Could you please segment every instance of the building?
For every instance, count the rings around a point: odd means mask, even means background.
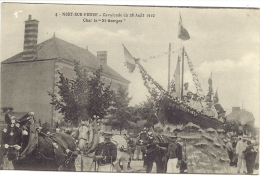
[[[86,67],[87,71],[91,72],[99,68],[102,63],[103,69],[103,76],[106,84],[111,84],[111,89],[117,90],[120,84],[121,85],[128,90],[129,81],[122,77],[122,76],[107,65],[107,51],[98,51],[96,56],[94,55],[86,49],[74,45],[54,36],[51,38],[37,45],[38,31],[38,27],[39,21],[32,19],[30,14],[28,19],[25,23],[24,47],[22,52],[6,60],[1,63],[1,107],[11,107],[18,112],[28,112],[32,111],[35,112],[35,117],[43,122],[47,122],[53,125],[60,120],[61,116],[50,103],[51,99],[47,92],[51,92],[58,93],[58,88],[54,85],[59,79],[58,70],[62,72],[65,77],[71,78],[76,75],[73,70],[74,66],[74,60],[77,60]]]
[[[233,120],[239,122],[240,125],[239,130],[242,134],[248,134],[250,130],[254,127],[254,123],[255,119],[252,113],[244,109],[240,109],[240,107],[232,107],[232,112],[226,116],[227,121],[231,121]]]

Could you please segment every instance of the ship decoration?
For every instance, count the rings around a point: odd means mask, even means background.
[[[176,80],[172,80],[171,85],[168,84],[168,92],[156,81],[149,75],[140,62],[141,58],[134,58],[123,44],[126,63],[125,64],[129,70],[129,72],[133,72],[137,66],[139,68],[144,84],[148,90],[152,97],[153,101],[154,108],[159,122],[163,126],[170,124],[179,125],[177,124],[186,125],[192,123],[201,127],[199,128],[206,129],[210,128],[217,129],[224,129],[225,121],[225,112],[219,102],[217,90],[214,97],[213,91],[212,84],[212,72],[208,81],[209,85],[209,89],[207,94],[205,96],[202,88],[194,68],[192,62],[187,53],[184,46],[181,47],[181,54],[178,55],[177,63],[174,78]],[[186,59],[191,73],[197,90],[196,94],[198,101],[206,103],[208,107],[212,107],[217,113],[209,113],[203,109],[198,109],[191,106],[183,100],[186,95],[184,95],[185,89],[182,87],[186,85],[183,81],[184,59]],[[183,26],[180,18],[179,28],[179,32],[178,37],[184,41],[190,39],[189,35],[187,31]],[[182,61],[182,74],[180,74],[180,64]],[[171,53],[169,50],[169,54]]]

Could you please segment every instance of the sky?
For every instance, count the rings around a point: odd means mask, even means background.
[[[124,44],[131,54],[135,57],[140,59],[143,66],[152,77],[166,89],[167,85],[168,67],[168,55],[169,43],[172,43],[171,66],[171,79],[176,66],[177,59],[181,46],[184,46],[193,64],[205,94],[208,88],[208,79],[212,71],[213,87],[214,91],[218,90],[218,94],[221,104],[229,115],[233,107],[239,106],[253,113],[258,123],[259,121],[259,86],[260,18],[259,10],[253,9],[187,8],[165,7],[115,6],[71,5],[25,4],[14,4],[4,3],[1,8],[1,61],[2,61],[23,51],[24,30],[24,23],[28,18],[28,14],[32,15],[32,19],[37,19],[39,22],[38,43],[41,43],[54,35],[59,38],[83,48],[88,47],[89,51],[96,55],[97,51],[108,51],[108,65],[132,83],[129,86],[129,94],[132,98],[130,105],[135,105],[145,100],[149,94],[144,85],[138,67],[133,73],[129,73],[127,69],[124,65],[124,52],[122,44]],[[190,35],[190,40],[182,42],[177,38],[179,18],[181,14],[184,27],[186,28]],[[186,61],[185,62],[184,82],[189,82],[190,90],[196,92],[195,86]],[[98,13],[98,17],[75,16],[75,13]],[[122,14],[122,17],[105,17],[104,14],[118,14]],[[73,13],[73,16],[63,16],[62,12]],[[123,22],[108,22],[108,19],[121,20]],[[130,14],[140,15],[145,17],[130,17]],[[86,19],[91,19],[91,22],[82,22]],[[93,22],[94,18],[101,21]],[[155,17],[146,17],[148,14]],[[129,17],[123,17],[126,13]],[[16,17],[15,12],[19,12]],[[107,21],[102,23],[102,19]]]

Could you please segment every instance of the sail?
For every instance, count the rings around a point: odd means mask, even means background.
[[[129,70],[130,74],[131,73],[135,70],[135,62],[134,58],[129,52],[123,44],[124,48],[124,54],[126,62],[126,65]]]
[[[181,88],[180,71],[180,62],[181,60],[179,55],[177,61],[175,72],[174,78],[175,76],[175,82],[176,96],[180,101],[181,98],[181,93],[180,86]]]

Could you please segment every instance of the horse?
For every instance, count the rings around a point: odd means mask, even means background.
[[[94,121],[89,124],[88,122],[82,122],[81,124],[78,128],[73,136],[78,142],[78,147],[82,153],[81,158],[81,171],[98,171],[98,167],[94,159],[95,158],[95,154],[98,144],[99,144],[105,141],[98,127],[98,122],[97,124],[96,118]],[[122,169],[125,173],[127,169],[127,163],[123,162],[122,163],[122,158],[124,158],[128,161],[130,157],[130,156],[126,150],[128,150],[128,147],[126,139],[122,136],[118,135],[114,135],[111,139],[111,143],[112,141],[117,147],[117,158],[115,162],[114,161],[114,166],[113,171],[117,172],[121,172]]]
[[[9,161],[12,161],[15,170],[30,170],[53,171],[61,170],[70,171],[75,171],[75,162],[76,156],[73,152],[77,149],[74,141],[71,136],[64,133],[55,134],[47,135],[41,132],[41,128],[36,128],[35,119],[32,113],[28,113],[18,120],[12,117],[5,113],[5,122],[7,123],[7,127],[2,133],[3,137],[2,142],[4,145],[4,153]]]
[[[166,152],[166,148],[161,147],[157,144],[159,143],[162,144],[166,143],[165,144],[169,142],[168,139],[154,132],[150,132],[142,131],[136,139],[136,145],[142,146],[141,147],[141,149],[144,154],[144,165],[146,165],[146,173],[150,173],[152,170],[153,164],[155,161],[156,165],[156,172],[159,173],[165,173],[167,169],[167,164],[165,158]]]
[[[95,119],[90,123],[90,125],[88,121],[82,121],[80,125],[76,130],[71,133],[72,137],[77,141],[78,147],[81,153],[80,157],[81,163],[81,171],[96,171],[96,164],[94,160],[96,149],[96,148],[99,143],[99,138],[100,134],[99,130],[99,126],[96,119]]]

